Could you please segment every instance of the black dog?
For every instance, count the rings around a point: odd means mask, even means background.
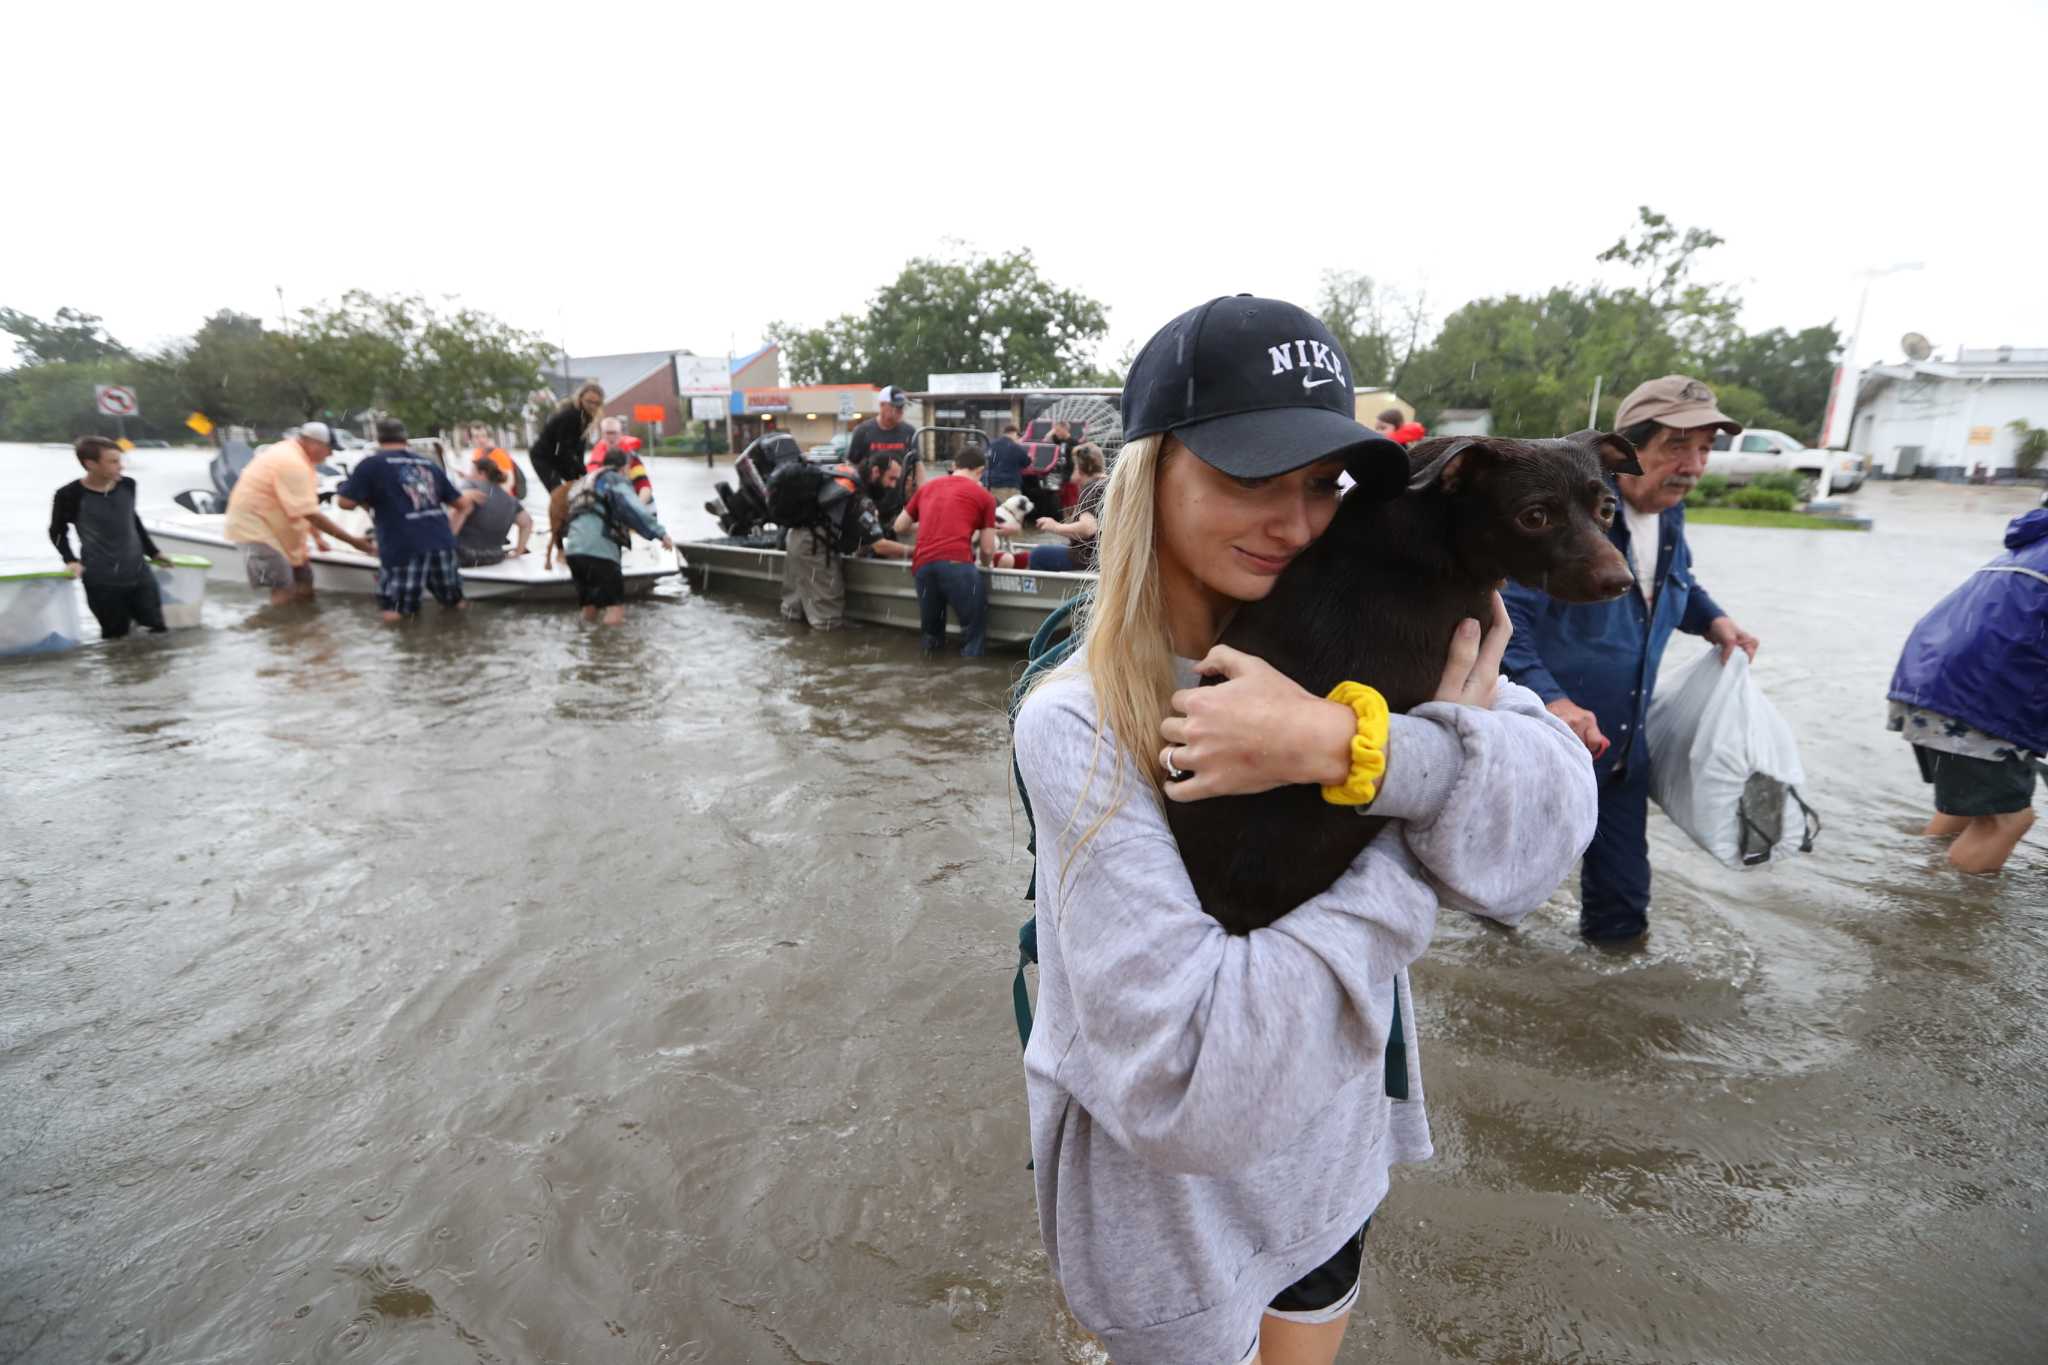
[[[1618,509],[1606,473],[1641,474],[1632,446],[1619,435],[1587,430],[1562,439],[1436,438],[1411,450],[1409,493],[1387,502],[1345,497],[1327,531],[1285,570],[1266,599],[1239,607],[1220,642],[1260,658],[1319,696],[1348,679],[1372,685],[1398,713],[1430,700],[1440,683],[1452,636],[1462,619],[1491,620],[1491,593],[1507,577],[1568,602],[1602,602],[1629,591],[1633,574],[1605,534]],[[1295,785],[1256,795],[1166,804],[1169,821],[1203,908],[1234,934],[1265,926],[1332,885],[1387,821],[1325,802],[1316,786]]]

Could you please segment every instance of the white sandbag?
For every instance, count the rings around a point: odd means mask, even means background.
[[[66,572],[36,567],[0,565],[0,657],[60,651],[78,647],[83,636],[79,606],[83,598],[76,581]]]
[[[158,584],[163,615],[167,629],[174,630],[199,626],[202,622],[207,573],[212,562],[204,557],[177,555],[170,557],[170,567],[155,567],[154,575]]]
[[[1711,646],[1680,674],[1662,681],[1647,717],[1646,734],[1651,764],[1651,795],[1670,819],[1713,856],[1732,867],[1753,866],[1794,851],[1809,852],[1820,823],[1796,790],[1806,780],[1793,731],[1753,681],[1747,656],[1737,649],[1725,664]]]

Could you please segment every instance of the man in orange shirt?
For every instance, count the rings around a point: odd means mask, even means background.
[[[237,479],[230,495],[223,533],[228,540],[242,545],[248,582],[253,589],[268,590],[272,606],[313,597],[313,573],[309,560],[308,533],[319,550],[328,548],[322,532],[368,554],[375,552],[372,543],[345,530],[320,512],[315,468],[330,454],[335,438],[326,423],[308,422],[293,435],[260,450]]]

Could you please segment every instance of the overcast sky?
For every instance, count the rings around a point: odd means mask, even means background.
[[[44,315],[65,304],[101,314],[121,341],[147,348],[184,334],[222,306],[273,317],[351,288],[456,296],[585,353],[748,348],[774,318],[810,323],[857,308],[909,258],[963,242],[988,253],[1028,246],[1049,278],[1110,306],[1109,359],[1202,298],[1241,290],[1311,302],[1323,269],[1354,270],[1426,295],[1437,319],[1470,298],[1595,278],[1594,255],[1630,225],[1639,203],[1724,235],[1709,272],[1740,287],[1749,328],[1852,322],[1863,268],[1923,262],[1872,287],[1863,355],[1897,356],[1900,333],[1921,330],[1938,345],[2048,345],[2040,58],[2048,51],[2048,6],[2000,3],[1406,6],[1005,5],[857,6],[209,4],[20,5],[8,18],[6,210],[0,213],[0,303]]]

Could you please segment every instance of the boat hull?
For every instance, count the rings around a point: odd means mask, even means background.
[[[462,569],[464,595],[472,600],[575,601],[575,587],[566,568],[543,569],[538,551],[497,565]],[[144,518],[151,537],[168,552],[207,556],[212,562],[207,581],[219,584],[247,585],[241,547],[228,542],[215,526],[200,524],[210,520],[217,524],[222,518]],[[311,552],[315,591],[359,595],[375,595],[378,569],[377,559],[345,549]],[[644,596],[663,578],[678,574],[677,563],[656,545],[636,545],[621,568],[628,597]]]
[[[1048,615],[1070,599],[1092,589],[1096,576],[1091,573],[1058,573],[981,568],[988,587],[989,614],[986,637],[990,642],[1027,644]],[[695,591],[780,603],[785,555],[781,550],[723,541],[682,542],[687,577]],[[850,558],[843,561],[846,573],[846,614],[853,620],[914,630],[920,629],[919,606],[912,572],[906,561]],[[949,632],[958,635],[958,623],[949,619]]]

